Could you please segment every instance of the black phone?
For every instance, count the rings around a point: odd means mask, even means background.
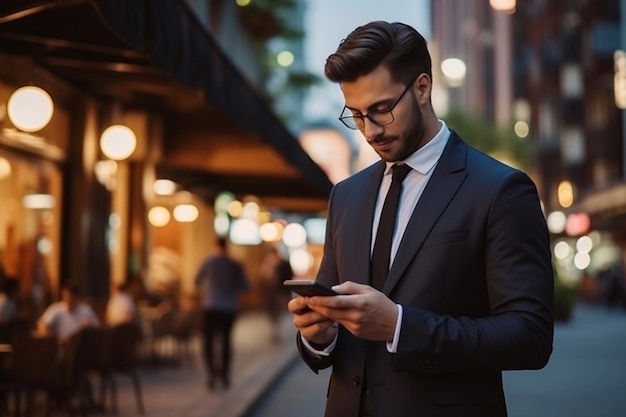
[[[298,294],[304,296],[331,296],[339,294],[330,288],[323,285],[313,280],[291,279],[293,280],[286,280],[282,283],[285,287]]]

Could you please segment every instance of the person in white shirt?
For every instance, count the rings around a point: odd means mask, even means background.
[[[139,317],[135,301],[131,293],[131,283],[127,282],[123,282],[115,287],[108,301],[105,316],[106,325],[111,327],[126,323],[139,323]]]
[[[96,327],[100,326],[100,321],[92,308],[86,303],[80,301],[80,293],[78,287],[72,284],[63,285],[60,301],[51,304],[44,312],[38,321],[37,327],[39,332],[44,335],[55,335],[61,343],[66,340],[81,329],[90,326]]]

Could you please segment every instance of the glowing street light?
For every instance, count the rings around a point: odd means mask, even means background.
[[[447,58],[441,62],[441,70],[447,81],[450,87],[459,87],[462,85],[466,75],[467,69],[466,65],[464,61],[458,58]]]

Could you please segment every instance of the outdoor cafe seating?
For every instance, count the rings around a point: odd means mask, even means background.
[[[144,414],[144,408],[139,377],[137,370],[137,349],[141,335],[139,327],[130,323],[108,328],[87,327],[76,333],[63,343],[59,343],[56,337],[43,336],[30,332],[25,332],[14,335],[9,343],[0,343],[0,356],[2,366],[0,370],[0,415],[29,416],[34,415],[37,408],[43,408],[43,413],[47,416],[60,413],[70,416],[87,416],[96,404],[92,390],[91,377],[96,375],[100,382],[100,405],[104,406],[108,392],[111,411],[117,411],[116,375],[123,374],[130,376],[133,384],[137,409],[140,414]],[[40,393],[44,395],[45,401],[39,403]]]

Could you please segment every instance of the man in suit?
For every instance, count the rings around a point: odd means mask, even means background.
[[[432,81],[431,62],[425,39],[411,27],[400,23],[372,22],[354,30],[326,60],[325,75],[340,86],[346,102],[340,119],[347,127],[359,130],[382,159],[335,186],[329,200],[326,237],[317,281],[332,287],[340,296],[294,297],[288,305],[298,331],[297,344],[303,359],[313,371],[332,366],[325,417],[398,417],[402,416],[449,417],[499,417],[507,415],[501,375],[503,370],[539,369],[546,365],[552,351],[553,323],[553,281],[548,233],[535,186],[527,175],[501,163],[471,147],[437,118],[431,104]],[[389,256],[381,281],[372,264],[378,262],[376,243],[383,206],[396,164],[410,167],[402,185]]]

